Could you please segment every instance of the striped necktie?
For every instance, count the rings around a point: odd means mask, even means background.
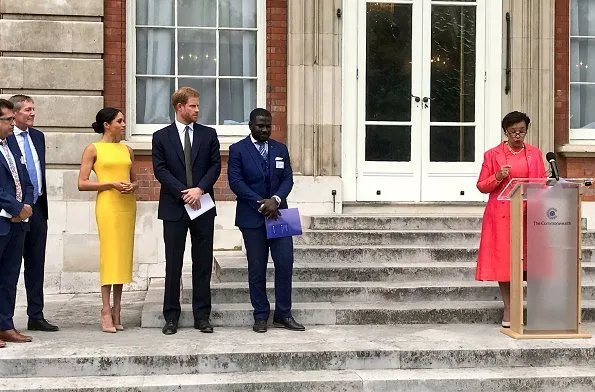
[[[15,163],[13,159],[13,156],[7,144],[7,140],[0,140],[0,144],[5,154],[4,154],[9,166],[10,171],[12,175],[15,184],[16,192],[16,198],[20,203],[22,200],[22,189],[20,181]]]

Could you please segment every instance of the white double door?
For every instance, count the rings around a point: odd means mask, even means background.
[[[485,45],[501,45],[501,42],[486,43],[485,18],[485,0],[471,1],[460,0],[456,1],[415,0],[411,1],[359,1],[357,56],[358,60],[357,77],[358,120],[357,129],[357,201],[460,201],[483,200],[475,186],[485,148],[484,104],[485,72]]]

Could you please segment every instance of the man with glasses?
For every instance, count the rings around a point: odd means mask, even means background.
[[[58,327],[49,323],[44,317],[43,311],[44,303],[43,293],[47,235],[48,229],[48,207],[45,168],[45,138],[43,132],[33,128],[35,116],[35,108],[33,99],[25,95],[14,95],[10,99],[14,106],[15,114],[15,125],[12,136],[7,139],[11,148],[18,148],[23,156],[29,177],[33,185],[34,193],[33,215],[30,220],[30,230],[25,234],[24,261],[24,276],[27,300],[28,330],[32,330],[49,332],[58,331]]]
[[[6,139],[12,134],[15,121],[14,106],[10,101],[0,98],[0,347],[4,347],[6,342],[23,343],[31,341],[31,337],[23,335],[15,329],[13,319],[16,296],[16,288],[20,271],[25,235],[29,225],[26,221],[32,215],[33,195],[33,186],[29,178],[20,149],[9,146]]]

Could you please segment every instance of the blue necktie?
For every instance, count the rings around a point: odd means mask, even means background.
[[[31,147],[29,142],[28,133],[29,132],[25,131],[21,133],[22,138],[23,136],[26,164],[27,170],[34,189],[34,203],[36,202],[39,194],[39,187],[37,173],[35,163],[33,156]]]
[[[261,142],[263,143],[258,143],[258,146],[259,152],[262,157],[264,161],[264,167],[265,171],[268,171],[269,169],[268,155],[267,146],[266,142]]]

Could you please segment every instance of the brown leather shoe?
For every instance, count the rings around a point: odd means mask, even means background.
[[[22,343],[31,342],[32,340],[33,339],[29,336],[23,335],[14,329],[10,330],[8,330],[0,331],[0,340],[2,340],[6,342],[17,343]]]

